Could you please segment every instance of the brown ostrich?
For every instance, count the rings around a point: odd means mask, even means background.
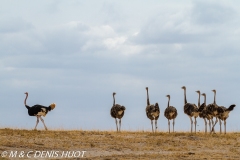
[[[229,113],[233,110],[236,105],[234,104],[231,105],[227,108],[223,106],[219,106],[218,109],[218,116],[220,127],[220,134],[222,133],[221,126],[221,121],[224,121],[224,132],[226,135],[226,121],[229,116]]]
[[[170,95],[166,95],[167,98],[168,96],[168,104],[166,109],[165,110],[164,115],[168,120],[168,124],[169,134],[170,132],[170,120],[173,120],[172,124],[173,126],[173,133],[174,131],[175,119],[177,116],[178,115],[177,110],[175,107],[171,106],[170,105]]]
[[[184,85],[182,88],[184,91],[184,113],[188,115],[190,119],[191,123],[191,134],[192,132],[192,128],[193,122],[192,117],[194,117],[195,119],[195,123],[194,121],[195,127],[195,134],[196,132],[196,126],[197,122],[196,119],[198,117],[199,113],[198,108],[195,104],[189,103],[187,102],[186,93],[186,88]]]
[[[215,89],[211,90],[214,92],[214,99],[213,103],[207,105],[206,109],[209,116],[215,117],[215,121],[214,123],[212,118],[212,124],[213,124],[212,126],[211,133],[215,133],[215,129],[214,128],[218,121],[218,108],[219,108],[217,104],[216,103],[216,91]]]
[[[159,117],[160,113],[160,111],[158,103],[155,103],[155,106],[154,104],[150,104],[148,92],[148,87],[146,87],[147,95],[147,100],[146,113],[147,117],[151,120],[152,130],[152,132],[154,132],[153,125],[153,119],[155,122],[155,133],[157,130],[157,121]]]
[[[203,93],[200,95],[204,96],[204,104],[203,102],[199,109],[200,110],[199,117],[204,119],[205,125],[205,133],[207,133],[207,119],[209,122],[209,130],[211,134],[211,124],[213,124],[213,117],[211,113],[208,113],[207,109],[206,100],[206,95],[207,94]]]
[[[114,91],[113,94],[113,105],[110,111],[110,115],[114,118],[115,118],[117,132],[120,131],[121,131],[121,119],[124,115],[124,113],[126,109],[125,107],[118,104],[115,104],[115,97],[116,93]],[[119,128],[118,126],[117,119],[119,119]]]

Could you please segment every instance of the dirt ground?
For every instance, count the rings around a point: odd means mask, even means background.
[[[112,131],[92,131],[70,130],[37,131],[31,130],[7,129],[0,129],[0,151],[1,155],[0,159],[42,159],[97,159],[104,160],[141,159],[145,160],[152,159],[218,159],[240,159],[240,133],[215,134],[209,134],[202,133],[192,134],[185,132],[167,133],[159,132],[154,134],[150,132],[146,132],[142,131],[136,132],[123,131],[119,133]]]

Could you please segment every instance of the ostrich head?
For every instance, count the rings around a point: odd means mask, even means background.
[[[185,90],[186,90],[186,87],[184,86],[180,87]]]
[[[200,94],[203,96],[206,96],[206,94],[204,93]]]
[[[52,111],[55,107],[57,105],[54,103],[53,102],[50,106]]]
[[[195,91],[199,94],[200,94],[200,91],[199,90]]]
[[[166,97],[170,98],[170,95],[166,95]]]
[[[28,95],[28,92],[23,93],[27,95]]]
[[[113,96],[116,95],[115,91],[114,93],[113,91]]]
[[[216,90],[215,89],[211,90],[215,93],[216,93]]]
[[[146,87],[146,90],[148,90],[148,87]]]

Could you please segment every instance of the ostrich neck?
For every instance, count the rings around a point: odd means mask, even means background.
[[[150,105],[149,97],[148,93],[148,89],[147,91],[147,105]]]
[[[113,94],[113,107],[115,104],[115,96]]]
[[[214,102],[212,103],[216,104],[216,92],[214,92]]]
[[[26,94],[26,98],[25,98],[24,103],[26,106],[26,101],[28,97],[28,94]]]
[[[200,107],[200,93],[197,94],[199,94],[198,101],[198,107]]]
[[[166,107],[169,107],[170,103],[170,97],[168,97],[168,106]]]
[[[186,93],[186,89],[184,89],[184,106],[187,102]]]
[[[204,97],[204,104],[206,104],[206,94]]]

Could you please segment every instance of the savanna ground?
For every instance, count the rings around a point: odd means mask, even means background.
[[[83,157],[75,158],[75,159],[95,159],[110,160],[133,159],[191,159],[240,159],[240,133],[230,133],[220,135],[219,133],[215,134],[209,134],[202,133],[192,134],[185,132],[178,132],[169,134],[164,132],[159,132],[154,134],[150,132],[140,131],[132,132],[128,131],[124,131],[117,133],[114,131],[92,131],[70,130],[56,130],[50,131],[38,130],[4,129],[0,129],[0,153],[14,151],[23,151],[26,153],[30,151],[86,151]],[[0,157],[0,159],[34,159],[32,154],[32,158],[28,158],[25,156],[22,158],[10,158],[7,156],[6,158]],[[67,159],[65,158],[34,158],[37,159]],[[67,158],[70,159],[74,159],[74,158]]]

